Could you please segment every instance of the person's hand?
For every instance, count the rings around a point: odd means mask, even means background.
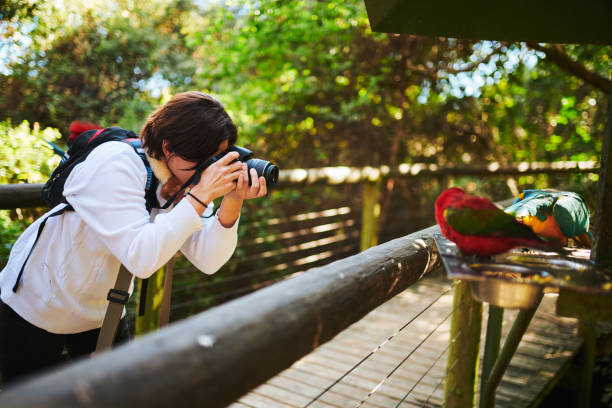
[[[204,170],[198,183],[190,189],[190,193],[194,195],[201,201],[208,204],[213,200],[219,197],[224,196],[236,189],[237,184],[234,181],[240,178],[243,173],[242,163],[238,161],[232,162],[240,156],[237,152],[230,152]]]
[[[242,163],[242,168],[236,184],[236,189],[229,194],[228,195],[229,198],[242,200],[247,199],[251,199],[264,196],[267,194],[267,185],[264,177],[258,177],[255,169],[250,169],[250,178],[252,182],[251,186],[249,186],[249,171],[246,163]]]

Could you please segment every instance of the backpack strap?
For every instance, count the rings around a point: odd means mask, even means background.
[[[159,202],[157,198],[156,192],[159,182],[154,175],[150,164],[149,163],[140,139],[136,138],[129,138],[129,139],[122,140],[132,146],[141,159],[147,171],[147,179],[145,189],[145,196],[147,211],[150,213],[153,208],[160,208]]]
[[[160,208],[159,202],[157,198],[156,190],[159,182],[154,175],[145,153],[140,138],[128,138],[123,141],[131,146],[140,157],[147,171],[147,180],[145,188],[145,200],[147,211],[150,213],[153,208]],[[145,313],[145,309],[148,283],[148,278],[141,279],[139,310],[138,315],[142,317]]]
[[[121,264],[114,287],[108,291],[107,299],[109,302],[100,331],[96,347],[96,354],[108,349],[112,346],[123,311],[129,297],[129,287],[132,280],[132,274]]]
[[[57,216],[63,214],[64,212],[73,210],[72,206],[68,204],[57,211],[53,213],[48,215],[41,223],[38,228],[36,237],[34,242],[22,266],[18,275],[15,283],[12,289],[14,293],[18,291],[17,290],[21,282],[21,279],[26,265],[40,237],[46,223],[49,218]]]

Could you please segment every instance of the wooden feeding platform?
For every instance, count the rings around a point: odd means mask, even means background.
[[[489,304],[487,330],[480,383],[480,407],[494,407],[496,389],[543,298],[545,292],[559,293],[556,306],[556,313],[562,316],[578,317],[580,321],[580,332],[586,343],[587,363],[582,369],[580,389],[582,406],[589,406],[597,320],[610,320],[610,307],[612,303],[612,267],[591,261],[591,250],[563,248],[561,253],[532,249],[517,249],[492,257],[462,256],[456,245],[437,232],[434,238],[448,278],[462,282],[457,288],[456,298],[463,298],[466,305],[451,334],[466,325],[470,325],[480,301]],[[452,348],[447,363],[451,386],[457,386],[464,391],[458,394],[456,406],[466,406],[474,397],[469,393],[465,395],[466,389],[473,389],[473,381],[479,381],[473,374],[474,358],[469,359],[470,351],[477,347],[478,341],[472,337],[463,336]],[[505,308],[520,309],[501,350],[500,346],[503,314]],[[458,369],[450,368],[456,360],[464,360],[467,354],[468,362]],[[453,399],[453,393],[449,391],[445,397],[447,401]]]
[[[462,279],[471,281],[472,295],[478,300],[497,307],[530,309],[537,306],[537,299],[545,291],[557,291],[562,287],[585,294],[598,295],[612,295],[612,267],[600,266],[590,260],[590,250],[577,248],[565,248],[565,253],[523,248],[514,250],[492,257],[462,256],[455,244],[439,234],[433,235],[449,279]]]

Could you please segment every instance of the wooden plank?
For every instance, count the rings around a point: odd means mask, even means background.
[[[425,370],[431,365],[433,359],[422,359],[420,360],[409,358],[388,381],[390,383],[407,383],[414,384]],[[356,370],[355,375],[359,374],[370,379],[376,383],[382,380],[395,368],[401,359],[390,359],[386,360],[378,356],[371,360],[371,363],[360,370]],[[328,359],[328,363],[341,364],[337,359],[333,359],[331,355],[324,355],[323,353],[322,357]],[[426,377],[425,383],[432,380]],[[438,366],[443,367],[442,362]]]
[[[318,235],[309,240],[300,241],[292,245],[286,245],[281,242],[279,247],[262,252],[255,253],[242,259],[231,262],[230,265],[238,269],[245,270],[253,269],[263,264],[275,265],[274,261],[281,257],[282,262],[291,261],[309,255],[317,254],[344,245],[348,241],[356,241],[359,236],[359,232],[355,230],[340,234],[325,234],[325,236]]]
[[[305,364],[300,364],[298,369],[317,375],[323,375],[331,380],[329,384],[331,384],[346,373],[347,369],[342,369],[335,366],[326,365],[324,360],[320,361],[309,361]],[[363,373],[355,372],[342,380],[342,384],[355,388],[355,395],[359,396],[360,398],[366,396],[368,392],[377,386],[381,379],[372,379],[370,375],[363,375]],[[391,390],[392,394],[385,393],[385,391],[381,392],[381,394],[386,395],[390,398],[393,398],[394,394],[399,394],[403,391],[403,387],[398,388],[391,384]],[[340,385],[340,383],[334,386],[335,387]]]
[[[255,408],[251,405],[248,405],[243,402],[236,402],[228,406],[228,408]]]
[[[341,207],[328,209],[321,211],[314,211],[292,215],[284,217],[270,218],[263,219],[262,221],[257,221],[250,224],[258,226],[263,225],[280,225],[292,222],[301,222],[309,220],[318,220],[332,217],[336,217],[351,214],[353,210],[347,206],[343,206]]]
[[[303,370],[296,369],[284,372],[270,380],[269,382],[275,384],[282,384],[286,389],[295,390],[297,393],[301,391],[313,400],[322,390],[327,388],[334,381],[319,374],[315,375]],[[320,398],[323,401],[338,404],[342,407],[354,405],[359,402],[355,395],[365,395],[369,391],[365,388],[359,389],[341,382],[337,384]],[[383,395],[383,408],[395,405],[398,401]],[[303,392],[304,388],[308,390]]]
[[[277,401],[281,401],[288,406],[301,408],[310,401],[310,399],[296,392],[292,392],[273,383],[267,382],[253,391],[255,394],[268,397]],[[339,408],[331,404],[330,404],[330,408]]]
[[[236,402],[238,403],[234,403],[228,406],[228,408],[254,408],[253,406],[249,405],[247,405],[243,402]]]
[[[41,192],[44,184],[4,184],[0,185],[0,209],[10,209],[36,207],[47,207],[46,203],[43,201]]]
[[[256,290],[271,284],[276,283],[285,279],[294,277],[302,271],[325,265],[343,259],[356,253],[358,249],[357,244],[351,244],[342,246],[327,253],[322,253],[312,255],[297,259],[291,262],[276,265],[259,271],[263,275],[284,270],[293,266],[298,271],[283,275],[276,278],[272,278],[262,283],[246,285],[229,291],[224,291],[220,293],[209,296],[209,299],[217,303],[222,303],[227,300],[250,293]],[[202,281],[201,283],[188,285],[184,285],[176,289],[177,293],[184,290],[197,291],[201,289],[210,287],[209,282]],[[190,307],[199,300],[197,299],[190,299],[185,302],[175,302],[172,306],[172,311],[178,311],[185,307]],[[198,271],[198,275],[202,274]],[[175,292],[173,290],[173,297]]]
[[[239,400],[244,403],[254,408],[297,408],[297,406],[293,405],[286,404],[281,401],[278,401],[274,399],[260,394],[254,391],[247,394]]]
[[[356,241],[354,243],[346,242],[339,242],[319,248],[323,252],[313,249],[301,251],[275,259],[271,259],[264,264],[265,266],[254,264],[249,267],[243,265],[243,269],[236,271],[231,278],[211,282],[204,279],[196,285],[190,284],[180,284],[175,287],[174,291],[180,293],[186,290],[190,290],[202,288],[210,288],[226,284],[231,284],[237,281],[258,278],[264,279],[268,276],[277,276],[280,272],[281,276],[288,272],[294,273],[305,270],[318,262],[323,261],[328,263],[349,252],[356,251],[358,247]],[[203,274],[196,270],[192,270],[193,274],[199,277]],[[233,267],[237,267],[240,265],[234,264]]]
[[[315,357],[317,358],[310,358],[306,361],[300,362],[299,368],[318,375],[325,373],[331,380],[330,384],[345,374],[350,367],[347,365],[343,367],[339,364],[331,364],[324,358]],[[387,373],[382,373],[374,379],[371,373],[372,367],[366,367],[366,369],[358,369],[342,380],[342,383],[356,387],[362,390],[358,395],[365,398],[366,394],[377,386]],[[376,392],[392,398],[396,398],[402,395],[406,392],[406,382],[393,376],[385,384],[385,388]],[[435,384],[430,387],[431,391],[435,386]],[[411,384],[410,385],[414,384],[414,380]]]
[[[404,163],[390,169],[386,166],[378,168],[367,167],[363,168],[333,167],[314,169],[303,169],[281,170],[278,182],[274,189],[293,188],[311,184],[332,185],[361,183],[387,177],[412,179],[419,177],[450,175],[496,176],[505,175],[590,173],[595,173],[599,171],[598,165],[591,162],[564,161],[548,163],[541,162],[525,163],[518,163],[507,166],[501,166],[497,163],[492,163],[487,166],[459,166],[453,165],[439,166],[434,164],[416,163],[410,164]],[[41,194],[43,184],[8,184],[0,186],[0,209],[6,209],[45,206]],[[279,223],[284,221],[285,217],[279,219]],[[378,175],[372,178],[374,174]]]
[[[359,235],[359,229],[354,226],[352,222],[347,222],[340,225],[336,228],[328,230],[328,226],[319,224],[307,230],[303,229],[300,231],[293,231],[289,233],[285,233],[278,236],[271,236],[275,240],[254,245],[246,245],[239,243],[238,247],[246,255],[245,260],[251,260],[256,259],[259,254],[263,257],[268,257],[270,253],[274,253],[290,247],[304,245],[310,242],[316,242],[319,240],[331,237],[343,236],[346,239],[351,238],[355,235]],[[287,237],[282,237],[284,236],[291,235]]]
[[[320,393],[332,384],[342,374],[340,371],[323,367],[319,367],[315,364],[299,364],[280,374],[280,377],[307,384],[317,388]],[[334,385],[328,392],[338,394],[355,399],[355,395],[365,395],[369,390],[372,383],[368,381],[343,381]]]
[[[269,384],[277,386],[302,397],[306,398],[305,402],[300,403],[302,407],[309,403],[320,393],[320,389],[305,382],[286,377],[281,374],[278,376],[271,379],[268,383]],[[339,393],[331,390],[317,400],[328,405],[341,408],[351,405],[353,405],[357,402],[352,395]]]

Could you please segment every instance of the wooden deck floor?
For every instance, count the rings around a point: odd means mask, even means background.
[[[449,343],[450,314],[452,310],[452,293],[449,280],[426,278],[373,311],[364,318],[278,375],[232,404],[230,408],[292,408],[308,406],[314,408],[377,407],[436,407],[442,405],[446,359],[446,349]],[[554,313],[556,295],[546,295],[506,372],[496,394],[496,407],[528,407],[579,347],[580,343],[575,320],[557,317]],[[517,311],[506,310],[504,314],[503,336],[507,335]],[[486,329],[486,305],[483,320],[483,337]]]

